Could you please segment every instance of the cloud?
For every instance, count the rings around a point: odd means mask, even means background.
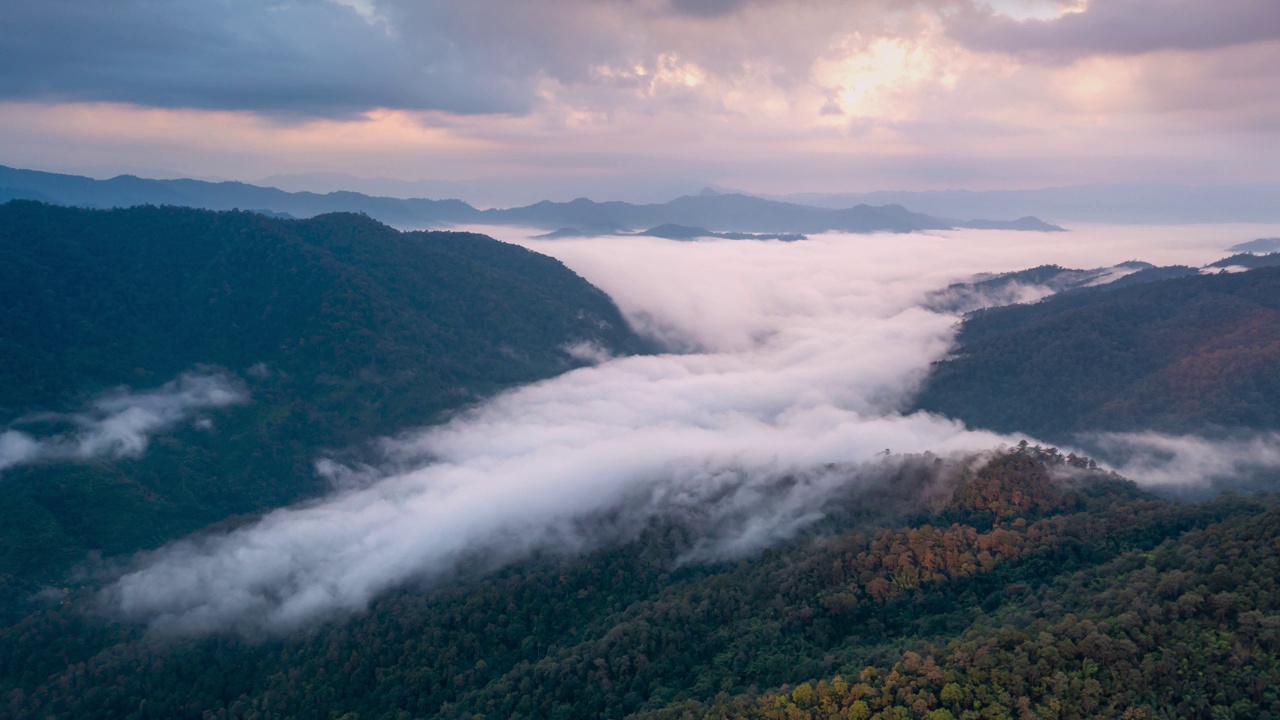
[[[1273,0],[1223,0],[1211,3],[1198,0],[1090,0],[1082,11],[1066,13],[1054,19],[1017,19],[989,10],[972,9],[952,16],[948,24],[951,35],[974,49],[1004,52],[1047,60],[1068,61],[1096,54],[1132,55],[1171,50],[1191,51],[1212,49],[1280,39],[1280,15]]]
[[[1116,471],[1142,485],[1160,488],[1208,488],[1216,482],[1250,480],[1265,472],[1273,474],[1280,466],[1280,433],[1253,433],[1227,438],[1209,438],[1192,435],[1173,436],[1152,432],[1127,433],[1102,433],[1085,436],[1080,440],[1086,447],[1105,454]]]
[[[105,458],[138,457],[144,453],[152,436],[198,417],[199,411],[244,403],[248,399],[243,384],[222,373],[187,372],[156,389],[144,391],[117,390],[100,396],[89,402],[86,408],[74,414],[48,413],[25,416],[12,423],[0,433],[0,471],[16,466],[39,463],[88,462]],[[68,428],[59,432],[41,433],[34,431],[34,427]]]
[[[944,417],[900,412],[933,361],[949,350],[956,317],[921,309],[929,292],[981,270],[1009,270],[1047,262],[1093,266],[1114,264],[1146,246],[1158,260],[1216,257],[1223,238],[1214,231],[1187,238],[1167,229],[1146,234],[1125,229],[1114,233],[1077,233],[1069,244],[1020,234],[971,232],[883,236],[824,235],[799,243],[712,241],[681,243],[645,237],[519,242],[555,256],[609,293],[637,327],[688,352],[655,356],[616,358],[504,394],[446,423],[385,440],[369,463],[354,466],[323,459],[317,468],[337,490],[329,499],[278,511],[238,530],[182,541],[143,557],[103,595],[115,611],[166,633],[285,632],[361,608],[391,588],[448,577],[460,567],[493,568],[539,552],[576,553],[630,537],[648,522],[683,521],[700,534],[686,561],[736,557],[800,532],[837,503],[893,476],[902,455],[928,452],[957,457],[1018,440],[968,428]],[[508,240],[526,236],[519,229],[506,229]]]
[[[576,360],[596,364],[609,360],[613,357],[612,353],[606,348],[596,343],[589,341],[583,341],[564,346],[562,350],[568,355]]]
[[[0,152],[9,164],[107,175],[153,168],[251,181],[274,174],[331,171],[451,182],[484,179],[482,190],[447,190],[484,203],[513,204],[578,197],[662,200],[710,184],[759,192],[1028,187],[1108,181],[1215,183],[1276,180],[1280,92],[1268,73],[1280,51],[1277,41],[1204,47],[1180,40],[1172,12],[1120,33],[1127,4],[1102,0],[1057,20],[1015,20],[947,0],[833,2],[829,0],[683,2],[668,0],[348,0],[95,3],[55,0],[0,4],[0,52],[8,70],[0,78]],[[1230,27],[1259,32],[1271,21],[1242,0],[1219,11]],[[1113,45],[1149,35],[1172,49],[1147,54],[1088,49],[1092,37]],[[1178,1],[1197,22],[1187,33],[1214,27],[1216,6]],[[1106,27],[1072,30],[1086,20]]]
[[[672,9],[678,13],[695,17],[712,18],[730,14],[736,12],[744,7],[748,0],[671,0],[670,4]]]
[[[11,2],[0,4],[0,53],[7,69],[0,79],[0,97],[51,102],[82,101],[122,102],[151,107],[245,110],[282,115],[344,117],[383,107],[444,110],[460,113],[523,111],[533,97],[519,68],[488,62],[486,57],[503,55],[470,45],[470,38],[450,38],[447,27],[423,27],[410,38],[376,16],[330,0],[293,2],[245,0],[182,2],[48,0],[39,3]]]
[[[569,92],[577,106],[615,102],[642,87],[681,86],[690,71],[702,69],[732,83],[756,79],[781,88],[802,83],[811,63],[843,31],[877,36],[893,23],[878,16],[900,16],[911,9],[881,0],[851,6],[814,0],[786,3],[751,3],[744,0],[674,0],[668,2],[603,2],[599,0],[473,0],[464,4],[442,0],[238,0],[88,3],[75,0],[0,4],[0,56],[6,57],[6,72],[0,80],[0,98],[23,101],[127,103],[147,107],[246,111],[276,116],[350,118],[380,109],[476,114],[525,114]]]

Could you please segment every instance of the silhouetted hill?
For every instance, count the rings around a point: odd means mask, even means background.
[[[766,200],[739,194],[684,196],[665,204],[640,205],[618,202],[597,203],[583,198],[567,203],[542,202],[525,208],[484,211],[484,221],[543,228],[588,227],[646,228],[664,225],[673,225],[711,229],[717,231],[763,233],[816,233],[833,230],[852,232],[907,232],[950,227],[947,223],[897,207],[877,208],[862,206],[840,210],[828,210]]]
[[[1242,253],[1217,261],[1206,266],[1206,268],[1227,269],[1253,269],[1263,267],[1271,267],[1280,265],[1280,252],[1266,254]]]
[[[1280,238],[1260,238],[1254,240],[1238,244],[1229,249],[1234,252],[1269,253],[1280,252]]]
[[[1112,267],[1089,269],[1073,269],[1052,265],[993,275],[985,275],[968,282],[954,284],[930,294],[926,300],[926,307],[939,312],[965,313],[992,306],[1000,306],[1037,300],[1046,295],[1094,288],[1109,289],[1178,276],[1200,274],[1196,269],[1176,267],[1158,268],[1148,263],[1137,261],[1129,261]]]
[[[615,228],[588,230],[577,228],[563,228],[547,233],[534,236],[534,239],[553,239],[610,236],[637,236],[686,241],[704,238],[715,238],[735,240],[776,240],[791,242],[808,239],[805,235],[794,233],[772,233],[718,232],[703,228],[671,224],[664,224],[639,232],[626,232]]]
[[[543,202],[522,208],[482,211],[483,222],[551,229],[568,228],[588,228],[617,230],[665,226],[691,227],[718,232],[810,234],[831,231],[862,233],[873,232],[903,232],[960,227],[979,227],[993,229],[1061,230],[1030,217],[1010,222],[988,221],[950,221],[912,212],[899,205],[872,206],[862,205],[841,209],[826,209],[769,200],[741,194],[717,194],[682,197],[664,204],[637,205],[621,202],[595,202],[583,197],[567,203]]]
[[[519,208],[479,210],[461,201],[374,197],[353,192],[293,193],[236,182],[215,183],[195,180],[149,180],[126,175],[106,180],[0,167],[0,201],[13,198],[35,199],[66,205],[99,208],[127,207],[139,205],[176,205],[221,210],[253,208],[305,218],[328,212],[359,212],[383,222],[403,227],[436,227],[469,223],[522,226],[551,230],[576,228],[589,233],[612,234],[668,224],[706,228],[719,232],[804,234],[829,231],[862,232],[908,232],[917,230],[968,227],[1045,230],[1054,228],[1029,217],[1010,222],[988,221],[948,221],[912,212],[898,205],[875,207],[863,204],[843,209],[826,209],[769,200],[740,194],[704,194],[683,197],[663,204],[634,204],[622,202],[596,202],[583,198],[565,203],[545,201]]]
[[[1039,232],[1065,232],[1064,228],[1043,221],[1033,216],[1025,216],[1011,221],[976,220],[966,221],[958,221],[954,223],[955,227],[972,229],[1032,231]]]
[[[970,425],[1009,432],[1024,432],[1064,443],[1079,431],[1151,429],[1179,432],[1204,432],[1214,428],[1280,429],[1280,287],[1280,269],[1264,268],[1246,272],[1199,275],[1063,293],[1033,304],[992,308],[974,313],[963,323],[954,357],[937,364],[918,400],[918,407],[962,419]]]
[[[551,258],[480,235],[443,232],[401,233],[360,214],[329,214],[306,220],[278,220],[253,213],[146,207],[108,211],[75,209],[20,201],[0,205],[0,396],[0,426],[33,413],[77,412],[87,397],[116,386],[152,389],[197,366],[219,367],[247,387],[249,402],[214,413],[212,430],[174,430],[140,459],[52,465],[36,463],[1,470],[6,501],[0,508],[0,574],[51,578],[95,548],[113,554],[149,547],[237,514],[261,511],[324,489],[311,465],[321,452],[431,421],[501,389],[551,376],[582,364],[571,349],[582,342],[619,355],[646,349],[607,296]]]
[[[904,205],[935,216],[1001,218],[1029,215],[1048,218],[1056,222],[1123,223],[1215,223],[1270,222],[1280,220],[1280,184],[1189,186],[1127,183],[1065,186],[1026,190],[982,190],[880,191],[861,193],[801,193],[775,197],[779,200],[829,208],[847,207],[859,203],[878,205],[893,203]]]
[[[456,200],[401,199],[369,196],[351,192],[319,194],[306,192],[290,193],[276,189],[235,182],[210,182],[186,179],[172,180],[155,180],[126,175],[104,180],[77,176],[16,169],[0,166],[0,202],[10,199],[33,199],[64,205],[104,209],[151,205],[170,205],[219,210],[256,208],[301,217],[307,217],[334,212],[354,212],[366,214],[383,222],[406,226],[430,226],[453,223],[475,222],[477,211],[466,203]]]
[[[714,238],[736,240],[778,240],[788,242],[798,241],[807,239],[806,235],[795,233],[773,233],[719,232],[711,231],[704,228],[669,224],[663,224],[635,234],[637,235],[679,240],[692,240],[700,238]]]

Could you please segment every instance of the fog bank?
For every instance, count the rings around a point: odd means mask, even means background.
[[[171,633],[284,632],[340,613],[358,611],[389,588],[450,573],[462,562],[501,565],[540,551],[576,553],[619,539],[651,520],[696,510],[704,515],[708,537],[697,558],[732,557],[790,536],[822,514],[823,502],[884,473],[884,452],[964,454],[1018,441],[925,413],[901,414],[930,367],[951,345],[957,318],[920,307],[929,292],[978,272],[1012,270],[1047,263],[1099,268],[1137,257],[1163,264],[1208,262],[1241,237],[1182,228],[1183,235],[1126,237],[1103,232],[1056,235],[968,231],[925,235],[824,235],[799,243],[711,240],[690,243],[633,237],[529,242],[508,228],[497,234],[558,258],[612,296],[635,327],[681,353],[599,360],[599,364],[505,393],[443,425],[384,440],[377,463],[354,468],[322,460],[317,468],[345,489],[318,503],[278,511],[234,532],[181,542],[145,557],[106,594],[123,614]]]

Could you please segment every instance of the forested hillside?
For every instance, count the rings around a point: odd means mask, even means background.
[[[1280,268],[1261,267],[1247,272],[1221,273],[1137,282],[1131,275],[1113,287],[1078,289],[1034,303],[981,310],[969,316],[961,327],[955,356],[937,364],[918,400],[918,407],[961,419],[972,426],[1024,433],[1065,443],[1085,431],[1152,429],[1171,432],[1211,432],[1215,429],[1280,429],[1280,285]]]
[[[484,549],[429,584],[395,586],[361,612],[285,634],[166,635],[122,616],[110,590],[132,553],[202,530],[214,533],[326,489],[313,464],[330,451],[360,454],[361,442],[441,417],[498,390],[574,368],[588,355],[647,352],[608,297],[552,259],[475,234],[395,231],[361,215],[337,214],[301,220],[167,207],[96,211],[18,201],[0,210],[0,401],[0,693],[0,716],[19,718],[521,718],[963,720],[1031,718],[1280,718],[1280,500],[1270,495],[1183,503],[1146,492],[1088,459],[1025,443],[975,457],[888,456],[867,465],[824,467],[844,479],[801,530],[760,553],[698,556],[717,532],[710,507],[654,517],[623,540],[587,551],[547,551],[517,563],[489,562]],[[1280,268],[1180,278],[1192,270],[1144,267],[1114,284],[1092,286],[1110,272],[1045,267],[948,289],[934,301],[966,304],[1032,284],[1056,284],[1063,292],[1043,302],[976,312],[963,325],[958,356],[940,364],[921,404],[991,427],[1065,436],[1079,429],[1279,427]],[[95,453],[93,443],[125,451],[147,421],[146,452]],[[166,416],[166,397],[185,393],[197,413]],[[794,477],[752,491],[786,499]],[[111,425],[87,440],[85,428]]]
[[[828,519],[805,538],[744,560],[718,565],[683,565],[676,561],[701,532],[696,523],[655,525],[637,542],[574,560],[542,559],[485,580],[468,578],[436,591],[407,590],[377,602],[367,614],[294,636],[253,644],[237,638],[166,640],[86,614],[93,596],[73,591],[0,634],[0,690],[13,716],[345,718],[621,718],[625,717],[920,718],[1254,717],[1280,717],[1280,614],[1274,586],[1280,562],[1274,540],[1280,511],[1273,499],[1224,498],[1186,506],[1153,497],[1075,457],[1025,446],[995,457],[975,472],[928,457],[906,460],[894,474],[831,507]]]
[[[422,424],[506,387],[548,377],[582,364],[572,350],[577,343],[620,355],[646,349],[607,296],[551,258],[479,235],[441,232],[400,233],[361,215],[333,214],[306,220],[277,220],[246,212],[214,212],[171,207],[94,211],[17,201],[0,206],[0,388],[0,428],[39,426],[48,413],[75,413],[100,392],[122,385],[139,391],[160,387],[193,368],[231,378],[248,396],[244,402],[209,412],[205,427],[180,426],[156,438],[143,457],[0,467],[6,502],[0,505],[0,584],[56,580],[91,550],[113,555],[154,546],[230,517],[282,505],[324,489],[311,464],[325,451]],[[5,592],[6,603],[22,594]]]

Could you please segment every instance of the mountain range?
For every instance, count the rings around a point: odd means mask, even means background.
[[[508,225],[555,231],[572,228],[583,233],[611,234],[668,225],[692,226],[717,232],[810,234],[831,231],[854,232],[905,232],[962,228],[1056,231],[1062,229],[1029,216],[1011,220],[952,220],[913,212],[894,204],[876,206],[861,204],[840,208],[820,208],[738,194],[722,194],[710,191],[660,204],[635,204],[617,201],[597,202],[583,198],[567,202],[545,201],[518,208],[481,210],[459,200],[403,199],[371,196],[353,192],[295,193],[236,182],[210,182],[195,180],[150,180],[126,175],[106,180],[0,167],[0,200],[25,199],[79,207],[106,208],[146,205],[175,205],[217,210],[242,209],[304,217],[330,212],[358,212],[400,228],[422,228],[461,225]]]
[[[883,191],[856,193],[800,193],[770,196],[778,200],[835,209],[857,204],[901,204],[922,212],[945,217],[1013,217],[1021,215],[1036,215],[1064,223],[1149,224],[1272,222],[1280,220],[1280,185],[1272,184],[1186,186],[1151,184],[1109,184],[1102,183],[1024,190],[977,190]]]

